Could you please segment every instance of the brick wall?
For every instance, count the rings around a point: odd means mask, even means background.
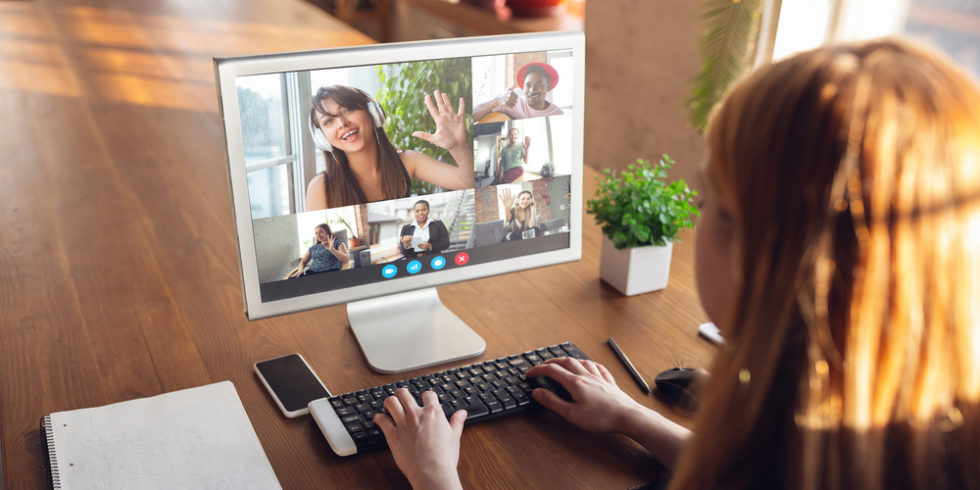
[[[477,189],[474,194],[475,218],[475,223],[483,223],[495,221],[500,219],[497,202],[497,186]]]
[[[355,223],[353,225],[356,229],[356,233],[358,237],[366,241],[370,239],[369,234],[369,229],[367,205],[362,203],[361,205],[354,206]],[[364,242],[364,245],[368,245],[369,243]]]

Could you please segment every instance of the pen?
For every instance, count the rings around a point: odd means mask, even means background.
[[[649,394],[651,390],[647,383],[634,366],[612,337],[609,337],[607,342],[620,360],[624,364],[639,386],[645,394]]]

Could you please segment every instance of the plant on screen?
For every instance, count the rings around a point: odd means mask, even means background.
[[[444,162],[455,164],[448,151],[411,135],[415,131],[435,132],[435,123],[424,103],[424,95],[439,90],[449,96],[454,109],[458,109],[458,102],[461,96],[466,100],[467,132],[472,135],[472,100],[472,70],[469,58],[454,58],[378,66],[378,75],[383,86],[376,99],[387,114],[385,130],[390,140],[397,148],[422,152]],[[432,184],[415,180],[411,192],[418,195],[431,194],[437,190]]]
[[[655,165],[644,159],[637,159],[636,163],[629,165],[627,171],[620,173],[606,169],[596,178],[598,185],[594,198],[587,201],[587,212],[593,215],[605,234],[618,249],[651,245],[665,246],[668,242],[679,241],[678,236],[681,230],[694,227],[694,218],[700,214],[693,201],[698,191],[689,188],[683,179],[667,183],[667,171],[675,162],[664,153]]]

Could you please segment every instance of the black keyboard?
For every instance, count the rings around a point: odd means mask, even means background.
[[[530,395],[534,388],[544,388],[552,391],[566,399],[570,399],[569,394],[558,384],[546,377],[525,379],[524,373],[533,366],[557,357],[589,358],[573,344],[567,342],[561,344],[487,361],[476,363],[376,387],[330,397],[328,401],[356,446],[357,453],[386,447],[386,442],[380,429],[372,420],[375,414],[384,412],[383,401],[400,388],[405,387],[421,407],[421,394],[429,390],[436,392],[447,418],[460,408],[467,411],[466,425],[490,420],[522,411],[535,404]]]

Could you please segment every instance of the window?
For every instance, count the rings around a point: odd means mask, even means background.
[[[292,181],[296,158],[293,154],[289,128],[287,122],[290,118],[289,108],[283,103],[285,96],[283,75],[261,75],[238,78],[237,88],[242,126],[242,134],[251,209],[253,219],[284,215],[292,212],[294,191]]]
[[[779,5],[779,17],[772,58],[776,59],[832,41],[845,41],[895,35],[906,35],[924,42],[946,53],[976,75],[980,76],[980,4],[975,0],[768,0]]]
[[[980,4],[975,0],[911,0],[904,31],[912,37],[926,41],[945,52],[969,70],[976,76],[980,76]]]

